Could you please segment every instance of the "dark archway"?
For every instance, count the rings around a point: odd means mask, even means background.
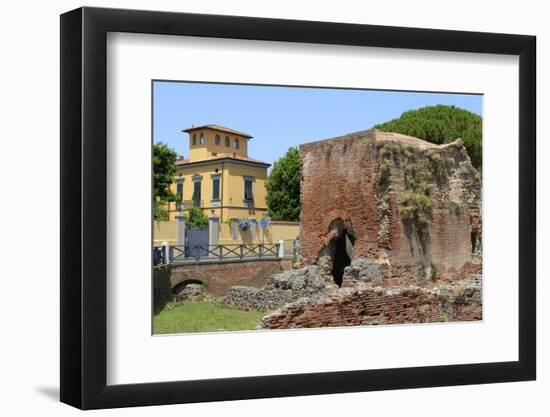
[[[471,231],[471,252],[473,256],[475,254],[477,249],[478,249],[478,231],[475,229]]]
[[[347,234],[346,229],[344,229],[338,238],[334,242],[335,247],[334,254],[332,262],[332,276],[334,277],[334,281],[338,286],[342,285],[343,274],[346,267],[350,265],[351,260],[348,254],[346,246]]]
[[[204,286],[205,284],[204,282],[198,279],[187,279],[175,285],[172,289],[172,293],[175,297],[176,296],[181,292],[182,292],[187,285],[192,284],[199,284]]]
[[[352,229],[348,229],[342,219],[339,218],[332,221],[329,227],[329,233],[332,235],[330,241],[323,251],[325,255],[328,255],[330,259],[330,272],[336,285],[340,286],[342,285],[344,270],[350,264],[353,257],[353,248],[356,238]]]

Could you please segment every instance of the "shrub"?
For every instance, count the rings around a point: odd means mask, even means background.
[[[431,220],[432,208],[432,200],[428,195],[415,192],[405,192],[400,198],[398,210],[402,220],[408,222],[416,232],[423,232]]]
[[[187,211],[186,225],[190,228],[203,229],[208,227],[208,219],[201,209],[197,207],[192,207]]]
[[[437,279],[437,272],[438,272],[436,267],[432,262],[430,266],[431,268],[431,279],[432,281],[436,281]]]

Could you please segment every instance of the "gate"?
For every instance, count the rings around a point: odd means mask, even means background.
[[[209,229],[188,229],[186,234],[185,251],[185,257],[189,257],[200,258],[208,256],[209,234]]]

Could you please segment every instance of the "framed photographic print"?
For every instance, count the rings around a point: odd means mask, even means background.
[[[85,409],[533,380],[536,374],[535,259],[535,37],[526,36],[228,16],[91,8],[82,8],[61,15],[61,401]]]

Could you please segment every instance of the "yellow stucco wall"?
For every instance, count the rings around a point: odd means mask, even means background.
[[[183,184],[183,204],[169,203],[165,206],[169,214],[169,222],[158,222],[154,229],[154,244],[160,244],[164,241],[174,244],[177,240],[177,228],[175,218],[183,210],[183,215],[192,204],[195,178],[201,178],[201,207],[206,217],[215,216],[219,218],[219,244],[252,243],[276,243],[280,240],[292,241],[298,234],[298,222],[273,222],[267,230],[262,230],[258,225],[254,234],[251,230],[232,232],[231,221],[249,219],[258,220],[267,216],[266,192],[267,164],[228,158],[221,160],[212,158],[234,152],[246,158],[248,152],[247,145],[248,140],[245,136],[222,132],[206,128],[191,131],[189,141],[189,162],[178,167],[171,189],[176,194],[178,181]],[[244,200],[244,189],[245,177],[253,177],[253,189],[254,203],[251,208]],[[220,176],[220,201],[213,201],[213,176]],[[230,148],[225,147],[225,136],[230,138]],[[215,144],[215,135],[220,135],[220,146]],[[233,148],[236,137],[239,141],[239,149]],[[204,143],[200,143],[201,132],[204,138]],[[193,135],[197,137],[193,146]]]
[[[248,141],[249,139],[241,135],[223,132],[205,128],[205,129],[192,130],[189,135],[189,141],[190,145],[189,152],[189,161],[195,161],[207,159],[217,156],[212,154],[234,154],[245,156],[248,154]],[[220,144],[216,146],[215,139],[216,135],[220,135]],[[228,137],[230,141],[230,147],[225,146],[225,138]],[[204,143],[200,144],[200,135],[202,134],[204,138]],[[235,139],[237,139],[239,143],[239,148],[235,148]],[[196,144],[193,146],[193,135],[196,135]]]
[[[272,221],[267,229],[263,229],[257,226],[254,238],[253,233],[249,230],[245,231],[237,230],[237,239],[233,239],[232,234],[230,221],[220,224],[219,237],[219,244],[265,243],[278,243],[280,239],[285,241],[285,249],[292,250],[292,241],[297,239],[299,231],[299,222],[284,222]],[[177,221],[172,220],[168,221],[154,222],[154,246],[160,246],[165,240],[172,245],[177,245]]]
[[[267,212],[266,198],[267,194],[265,186],[267,175],[267,167],[234,160],[227,160],[223,161],[207,161],[196,164],[185,165],[178,168],[174,182],[171,186],[172,192],[176,193],[178,181],[183,183],[183,201],[188,203],[192,200],[194,187],[194,177],[201,176],[201,207],[207,216],[216,215],[223,221],[232,218],[253,218],[258,219],[264,217]],[[253,208],[247,208],[244,199],[244,180],[245,176],[253,178],[253,186],[254,204]],[[213,176],[220,176],[220,201],[213,201]],[[170,220],[174,220],[178,211],[176,202],[167,204]],[[184,209],[189,208],[184,204]]]
[[[167,242],[171,245],[177,245],[177,221],[154,221],[153,226],[154,246],[160,246],[163,242]]]

